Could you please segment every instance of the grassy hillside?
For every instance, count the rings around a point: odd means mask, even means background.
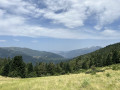
[[[0,90],[120,90],[120,70],[112,70],[113,64],[112,66],[101,68],[99,68],[106,71],[102,72],[99,72],[94,75],[82,73],[78,74],[73,74],[57,76],[46,77],[32,78],[23,79],[17,78],[9,78],[0,76]],[[119,66],[120,66],[120,64],[116,65]]]

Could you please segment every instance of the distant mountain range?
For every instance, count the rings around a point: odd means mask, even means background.
[[[92,47],[79,49],[68,51],[55,51],[54,53],[58,54],[64,57],[65,58],[72,58],[82,55],[90,53],[97,50],[101,48],[100,46],[94,46]]]
[[[97,46],[95,47],[93,47],[80,49],[69,51],[63,52],[65,51],[55,52],[54,53],[43,51],[33,50],[28,48],[12,47],[1,47],[0,50],[0,57],[3,58],[9,58],[7,57],[13,58],[15,56],[20,55],[24,58],[23,59],[26,63],[31,62],[34,64],[37,62],[47,62],[47,63],[49,62],[58,63],[62,61],[65,61],[72,58],[82,55],[87,54],[91,52],[95,51],[101,48],[102,47]]]
[[[34,50],[27,48],[13,47],[1,47],[0,50],[0,57],[4,58],[11,57],[11,58],[15,56],[20,55],[22,56],[24,61],[28,63],[29,62],[35,63],[38,62],[52,62],[56,63],[66,60],[65,58],[57,54],[49,52],[44,51],[40,51]]]

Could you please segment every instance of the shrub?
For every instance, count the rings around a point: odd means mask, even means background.
[[[114,66],[113,65],[112,70],[120,70],[120,67],[118,66]]]
[[[86,74],[88,74],[95,75],[97,70],[96,71],[96,67],[95,66],[91,66],[91,70],[87,71]]]
[[[32,72],[28,74],[27,77],[37,77],[37,76],[36,72]]]
[[[107,73],[106,76],[109,77],[111,76],[110,73]]]
[[[19,73],[17,71],[13,71],[11,72],[10,72],[8,76],[11,77],[20,77]]]
[[[96,71],[92,71],[91,74],[91,75],[95,75],[96,73]]]

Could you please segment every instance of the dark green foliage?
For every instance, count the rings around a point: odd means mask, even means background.
[[[55,68],[55,64],[51,63],[49,63],[47,67],[47,71],[50,75],[54,75],[56,73],[55,70],[56,66]]]
[[[120,51],[114,51],[113,54],[113,60],[112,58],[113,63],[120,63]]]
[[[4,65],[3,66],[1,71],[1,75],[5,76],[16,77],[20,77],[25,78],[25,64],[22,59],[22,56],[15,56],[12,60],[8,60],[6,64]],[[8,57],[8,59],[9,59],[9,58]]]
[[[38,77],[43,76],[45,76],[47,73],[47,66],[46,65],[48,64],[42,63],[37,63],[34,68],[34,70],[36,73]]]
[[[10,72],[14,72],[16,76],[17,73],[17,76],[24,78],[25,76],[25,64],[22,59],[22,56],[15,56],[13,60],[11,62],[10,68]]]
[[[110,65],[114,63],[112,59],[112,57],[113,59],[112,54],[109,54],[107,57],[106,61],[106,65]]]
[[[97,71],[95,66],[91,66],[91,73],[92,75],[96,74],[96,70]]]
[[[32,72],[33,72],[33,67],[32,63],[28,63],[27,66],[27,72],[28,74]]]
[[[82,68],[85,69],[89,69],[89,60],[88,62],[87,60],[82,63]]]
[[[17,71],[13,71],[9,72],[10,73],[6,76],[13,77],[20,77],[20,76]]]
[[[32,72],[26,75],[28,76],[25,76],[30,78],[31,77],[37,77],[37,76],[36,72]]]
[[[69,72],[71,73],[73,70],[69,62],[68,64],[67,62],[66,67],[66,73],[70,73]]]
[[[110,73],[107,73],[106,76],[109,77],[111,76]]]
[[[63,71],[59,64],[57,64],[56,67],[56,71],[58,74],[62,74],[62,70]]]
[[[6,76],[9,74],[9,68],[10,68],[9,64],[7,64],[2,68],[1,75]]]
[[[118,43],[116,44],[110,45],[106,47],[91,53],[77,57],[78,58],[75,58],[72,60],[68,62],[71,66],[69,66],[74,68],[74,71],[81,69],[88,69],[92,66],[94,65],[96,67],[108,66],[109,65],[120,63],[120,43]]]
[[[112,68],[112,70],[120,70],[120,66],[115,66],[115,64]]]

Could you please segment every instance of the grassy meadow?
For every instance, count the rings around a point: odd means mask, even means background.
[[[105,69],[105,71],[103,72],[97,72],[95,75],[82,73],[78,74],[73,74],[57,76],[40,77],[34,78],[28,78],[24,79],[18,78],[12,78],[4,77],[0,76],[0,90],[120,90],[120,70],[112,70],[111,67],[105,67],[101,69]]]

